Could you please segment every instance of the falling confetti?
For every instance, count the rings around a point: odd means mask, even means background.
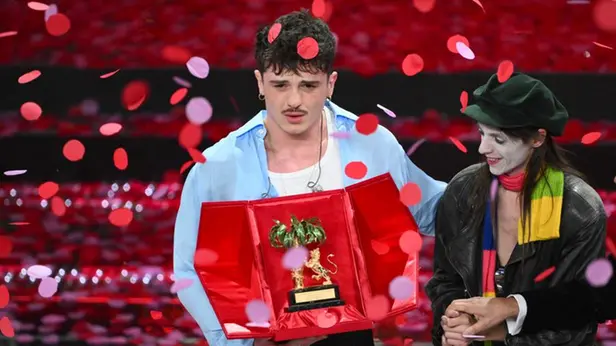
[[[400,199],[402,203],[408,207],[415,205],[420,202],[422,194],[420,187],[416,184],[411,182],[404,185],[400,190]]]
[[[616,245],[612,239],[608,237],[606,240],[606,246],[607,252],[612,254],[612,256],[616,257]],[[1,254],[0,257],[2,257]]]
[[[318,315],[317,316],[317,325],[321,328],[326,329],[331,327],[337,324],[339,320],[339,317],[334,313],[328,310],[324,311],[323,311]]]
[[[245,307],[245,312],[250,322],[257,323],[265,323],[269,321],[270,317],[270,310],[266,303],[260,300],[255,299],[247,303]]]
[[[39,284],[38,288],[38,292],[40,296],[44,298],[48,298],[52,297],[56,292],[57,294],[58,287],[58,283],[54,278],[48,277],[44,277]]]
[[[424,67],[424,63],[423,59],[420,55],[416,54],[408,54],[404,59],[402,63],[402,69],[403,73],[407,76],[413,76],[421,72]]]
[[[470,46],[470,44],[467,38],[461,35],[456,34],[448,38],[447,45],[448,50],[453,53],[455,54],[459,54],[458,50],[457,49],[457,44],[458,42],[462,42],[466,47]]]
[[[534,280],[536,282],[540,282],[544,280],[548,277],[553,274],[556,269],[556,267],[554,266],[552,266],[536,276]]]
[[[289,270],[300,268],[303,266],[308,257],[308,250],[304,247],[294,247],[286,251],[282,258],[282,267]]]
[[[175,105],[182,101],[184,99],[188,92],[188,89],[186,88],[179,88],[174,92],[170,98],[170,101],[169,101],[171,105]]]
[[[123,126],[122,125],[118,123],[111,122],[109,123],[104,124],[99,128],[99,132],[104,136],[111,136],[116,134],[120,132]]]
[[[194,282],[192,279],[184,278],[179,280],[178,280],[173,283],[170,289],[170,293],[175,294],[178,292],[188,288],[194,284]]]
[[[10,297],[8,289],[6,285],[0,285],[0,309],[4,309],[8,304],[10,299]]]
[[[75,162],[80,160],[84,157],[85,153],[85,146],[78,140],[74,139],[68,141],[63,147],[63,155],[70,161]]]
[[[274,23],[270,28],[268,32],[268,42],[271,44],[277,38],[281,31],[282,27],[281,23]]]
[[[584,135],[581,140],[581,143],[585,145],[590,145],[594,143],[599,140],[602,135],[602,133],[600,132],[591,132]]]
[[[460,55],[464,58],[468,60],[473,60],[475,59],[475,55],[473,51],[467,45],[462,42],[458,41],[457,43],[456,41],[456,49]]]
[[[449,139],[457,148],[459,150],[464,153],[467,153],[467,149],[457,138],[453,137],[450,136]]]
[[[12,251],[13,245],[13,244],[10,238],[5,236],[0,236],[0,258],[4,258],[10,255]]]
[[[24,74],[18,78],[18,83],[21,84],[25,84],[30,82],[36,79],[41,76],[41,72],[38,70],[34,70]]]
[[[151,309],[150,314],[152,318],[152,319],[156,320],[160,320],[163,316],[162,312],[154,310],[152,310]]]
[[[179,137],[179,144],[185,148],[193,148],[197,147],[200,143],[202,139],[202,130],[200,126],[195,125],[191,123],[186,123],[183,127],[180,132]]]
[[[0,332],[5,336],[11,338],[15,336],[15,333],[11,322],[8,317],[4,316],[0,321]]]
[[[32,278],[37,279],[41,279],[47,277],[48,277],[52,274],[52,270],[49,267],[41,265],[31,265],[27,270],[27,274]]]
[[[166,60],[175,63],[181,64],[185,64],[191,57],[190,51],[182,47],[173,45],[168,45],[163,48],[161,52],[162,57]]]
[[[206,159],[202,152],[196,149],[192,148],[188,148],[187,150],[193,161],[197,163],[205,163],[206,161]]]
[[[206,98],[202,97],[194,97],[188,101],[186,108],[186,115],[188,120],[193,124],[197,125],[201,125],[207,122],[211,119],[212,115],[212,107],[210,103]]]
[[[34,121],[38,119],[39,119],[42,114],[42,110],[41,108],[37,103],[33,102],[26,102],[20,106],[20,113],[24,119],[28,120],[29,121]]]
[[[607,285],[611,278],[613,274],[614,269],[610,261],[604,258],[594,260],[592,263],[590,263],[586,269],[586,278],[589,284],[594,287],[603,287]]]
[[[418,232],[410,231],[405,231],[401,236],[399,240],[399,246],[403,252],[410,255],[414,255],[421,251],[423,245],[423,241],[420,234]]]
[[[473,2],[479,6],[482,10],[485,14],[486,13],[485,9],[483,5],[480,1],[481,0],[473,0]]]
[[[8,31],[6,32],[0,32],[0,38],[8,37],[17,35],[18,32],[16,31]]]
[[[497,78],[500,83],[504,83],[505,82],[510,78],[514,71],[514,67],[513,63],[509,60],[505,60],[500,63],[497,70]]]
[[[326,13],[326,4],[325,0],[313,0],[312,4],[311,9],[313,16],[319,18],[323,18]]]
[[[380,295],[370,298],[366,303],[366,314],[368,318],[374,321],[378,321],[384,318],[390,310],[389,305],[389,301],[386,296]]]
[[[108,219],[111,224],[118,227],[126,226],[132,222],[133,218],[133,212],[129,209],[123,208],[119,208],[114,210],[109,214]]]
[[[464,113],[468,104],[468,94],[466,91],[462,91],[460,95],[461,110],[459,110],[463,113]]]
[[[61,197],[57,196],[54,196],[51,200],[51,209],[53,214],[59,217],[64,216],[66,211],[66,206],[64,201]]]
[[[28,2],[27,5],[30,9],[37,11],[45,11],[50,7],[46,4],[38,2],[35,2],[31,1],[33,2]]]
[[[372,240],[371,243],[372,250],[379,255],[383,255],[389,252],[390,249],[388,245],[384,243],[374,240]]]
[[[53,36],[61,36],[65,34],[70,30],[71,24],[70,19],[66,15],[59,13],[50,16],[46,22],[45,21],[46,28],[49,34]]]
[[[297,46],[297,52],[300,57],[305,60],[310,60],[317,56],[319,52],[319,47],[318,43],[314,38],[310,37],[304,37],[298,41]]]
[[[608,49],[613,50],[613,47],[609,46],[596,42],[591,42],[595,45],[599,47]]]
[[[210,69],[208,62],[204,58],[200,57],[191,57],[186,64],[189,72],[194,76],[200,79],[205,79],[209,75]]]
[[[59,190],[59,186],[57,183],[53,182],[46,182],[39,185],[38,190],[39,196],[44,199],[48,199],[55,195]]]
[[[599,0],[594,2],[593,13],[593,19],[595,24],[599,29],[609,33],[613,33],[616,32],[616,21],[613,19],[616,18],[616,2],[609,0]]]
[[[352,161],[354,162],[349,162],[345,167],[345,173],[349,178],[358,180],[363,178],[366,176],[367,172],[367,168],[365,164],[363,162],[359,161]]]
[[[6,176],[15,176],[24,174],[28,171],[26,170],[7,170],[9,171],[5,171],[4,174]]]
[[[51,16],[52,16],[58,13],[58,9],[57,5],[53,4],[51,4],[47,9],[46,11],[45,9],[44,18],[45,22],[47,22]]]
[[[389,293],[392,298],[402,300],[409,299],[412,295],[414,290],[414,286],[411,280],[404,276],[398,276],[391,281],[389,285]]]
[[[116,148],[113,155],[113,161],[116,168],[120,170],[125,170],[128,166],[128,156],[126,150],[123,148]]]
[[[413,5],[419,12],[426,13],[430,12],[433,9],[435,5],[436,0],[413,0]]]
[[[194,162],[194,161],[191,160],[186,162],[181,166],[180,170],[180,174],[182,174],[190,167],[191,167]]]
[[[384,111],[387,115],[393,118],[396,118],[396,114],[394,112],[387,108],[379,104],[377,104],[377,107]]]
[[[351,137],[351,133],[347,131],[334,131],[336,132],[332,132],[330,136],[337,139],[347,139]]]
[[[195,252],[194,261],[195,265],[198,266],[208,266],[215,263],[218,259],[218,254],[212,250],[208,249],[199,249]]]
[[[180,77],[175,76],[172,78],[174,81],[174,82],[183,87],[187,88],[191,88],[192,86],[192,84],[184,79]]]
[[[406,153],[408,157],[409,156],[412,155],[422,144],[426,142],[426,140],[427,139],[423,138],[413,144],[407,151]]]
[[[119,69],[116,70],[105,74],[104,74],[100,76],[101,79],[105,79],[110,77],[114,75],[121,70]]]
[[[132,81],[125,86],[122,92],[122,102],[124,106],[127,110],[132,111],[138,109],[145,101],[148,96],[149,92],[149,88],[147,83],[143,81]]]
[[[359,116],[355,124],[356,130],[361,134],[365,135],[369,135],[373,133],[377,130],[379,122],[378,118],[375,114],[367,113]]]

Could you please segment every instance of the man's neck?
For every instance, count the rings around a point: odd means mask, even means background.
[[[291,136],[285,133],[274,124],[268,124],[267,119],[265,125],[267,130],[267,134],[265,138],[265,143],[268,153],[279,155],[280,154],[284,155],[305,152],[306,150],[313,151],[318,147],[319,143],[326,142],[328,136],[327,125],[324,118],[323,121],[319,122],[318,124],[301,136]]]

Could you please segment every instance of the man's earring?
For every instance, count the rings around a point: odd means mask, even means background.
[[[259,93],[258,95],[258,99],[261,101],[262,101],[266,98],[265,97],[263,94]]]

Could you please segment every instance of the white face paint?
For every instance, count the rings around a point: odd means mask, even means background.
[[[531,155],[533,147],[531,143],[524,143],[521,139],[509,137],[503,132],[496,128],[479,123],[479,131],[481,135],[481,142],[478,150],[480,154],[485,156],[491,173],[494,175],[511,174],[515,174],[523,171],[528,158]]]

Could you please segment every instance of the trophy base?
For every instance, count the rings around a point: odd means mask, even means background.
[[[289,307],[285,309],[288,312],[293,312],[305,310],[316,309],[334,306],[340,306],[346,304],[340,298],[339,288],[338,285],[333,284],[331,285],[325,285],[308,287],[301,289],[289,291]]]

